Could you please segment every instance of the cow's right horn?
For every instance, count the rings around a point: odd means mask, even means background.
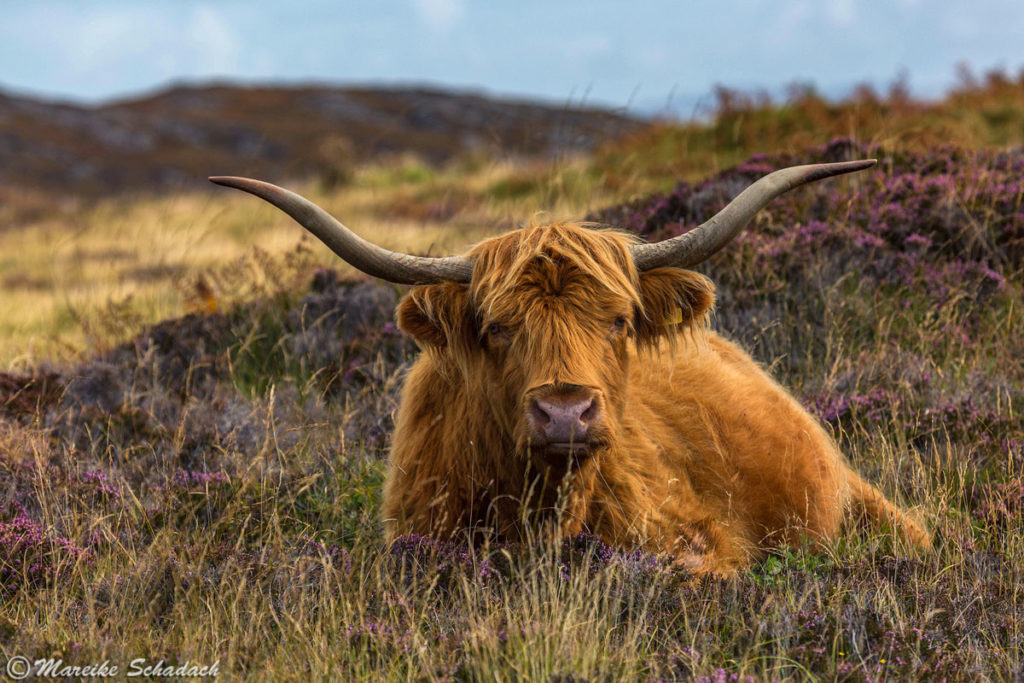
[[[269,183],[252,179],[229,176],[215,176],[208,179],[214,183],[248,192],[267,201],[286,213],[321,240],[342,259],[366,274],[399,284],[428,284],[448,281],[469,282],[472,276],[473,260],[463,257],[448,257],[436,258],[417,256],[390,251],[361,238],[321,208],[299,195]]]
[[[790,167],[773,172],[761,178],[748,187],[712,218],[685,234],[655,243],[636,245],[630,249],[638,271],[644,271],[664,266],[690,267],[704,261],[723,247],[736,236],[755,214],[775,198],[799,186],[829,177],[862,170],[875,165],[876,159]]]

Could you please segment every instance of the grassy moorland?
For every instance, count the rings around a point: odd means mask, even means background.
[[[253,298],[308,285],[311,264],[336,265],[337,258],[280,213],[248,197],[212,186],[208,193],[123,201],[103,200],[71,217],[58,209],[26,224],[0,231],[0,293],[5,303],[5,316],[0,321],[0,368],[31,368],[41,362],[82,360],[138,332],[145,325],[196,310],[222,309]],[[517,226],[542,209],[557,218],[576,218],[631,195],[602,189],[585,159],[489,162],[476,158],[461,159],[439,169],[411,157],[383,163],[370,163],[354,170],[350,182],[329,190],[318,180],[293,186],[384,246],[425,254],[456,253],[484,237]],[[295,266],[284,269],[296,279],[279,280],[285,260]]]
[[[244,245],[286,223],[243,198],[188,198],[98,209],[81,220],[123,231],[122,250],[159,251],[124,241],[163,238],[155,228],[177,225],[231,246],[183,254],[175,278],[149,279],[163,309],[129,286],[130,304],[99,290],[75,304],[82,313],[60,333],[80,340],[58,363],[38,353],[0,377],[0,647],[3,656],[60,657],[70,664],[148,660],[218,665],[223,675],[259,679],[542,680],[1015,679],[1024,668],[1024,279],[1024,140],[1024,84],[993,76],[930,106],[901,99],[899,92],[832,105],[808,95],[784,106],[733,100],[710,125],[660,126],[588,158],[513,167],[368,167],[347,187],[316,197],[338,213],[410,226],[392,238],[428,248],[438,234],[421,226],[452,226],[461,240],[475,224],[503,230],[541,208],[611,222],[655,238],[685,231],[766,170],[797,163],[878,156],[879,169],[801,190],[773,203],[735,243],[701,268],[719,287],[714,326],[739,340],[830,427],[854,466],[929,525],[937,537],[934,553],[917,554],[887,536],[853,528],[833,547],[780,551],[736,579],[695,579],[658,557],[613,549],[588,536],[548,546],[468,548],[412,537],[385,549],[376,511],[397,391],[415,348],[390,322],[400,289],[323,269],[324,254],[275,242],[249,257]],[[187,316],[146,324],[191,307]]]

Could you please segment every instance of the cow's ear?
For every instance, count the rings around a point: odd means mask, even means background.
[[[652,342],[661,336],[668,335],[690,325],[704,321],[714,302],[714,287],[710,280],[698,273],[680,268],[656,268],[640,274],[640,292],[643,309],[637,312],[634,324],[639,342]]]
[[[468,287],[463,284],[447,282],[441,284],[420,286],[413,289],[402,299],[397,308],[396,315],[399,328],[411,335],[422,345],[430,347],[445,347],[450,345],[453,340],[464,340],[471,334],[472,318],[468,303]]]

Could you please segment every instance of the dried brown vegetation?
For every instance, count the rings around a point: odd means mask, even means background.
[[[1013,680],[1024,667],[1024,429],[1024,290],[1021,268],[1021,152],[992,128],[992,150],[952,136],[943,150],[917,145],[909,112],[905,128],[865,150],[888,119],[869,120],[854,140],[828,146],[829,127],[803,152],[780,137],[755,139],[753,150],[697,144],[725,127],[662,129],[662,146],[612,148],[584,164],[524,166],[507,175],[474,170],[429,176],[420,165],[372,168],[374,201],[358,202],[342,191],[321,198],[356,227],[386,225],[371,216],[397,196],[411,209],[443,201],[454,186],[504,230],[536,206],[558,206],[561,214],[597,214],[650,236],[674,234],[704,216],[765,168],[818,160],[826,153],[879,154],[883,169],[851,188],[814,187],[771,205],[737,243],[701,269],[715,283],[721,303],[711,325],[739,341],[823,420],[855,467],[901,506],[915,509],[936,533],[935,553],[912,558],[886,534],[861,531],[823,549],[783,549],[731,580],[695,579],[652,553],[621,553],[588,536],[549,546],[496,545],[479,549],[412,536],[384,551],[380,495],[396,397],[415,350],[390,323],[399,294],[393,287],[306,271],[298,288],[276,293],[268,283],[294,281],[278,255],[295,246],[295,233],[264,245],[274,256],[237,262],[237,278],[183,253],[191,278],[205,274],[220,310],[183,316],[182,295],[171,287],[173,306],[141,305],[145,329],[111,323],[95,327],[97,351],[82,344],[61,364],[25,363],[0,381],[0,656],[58,656],[73,664],[135,657],[219,664],[224,676],[263,679],[340,677],[349,680],[766,680]],[[172,251],[160,231],[182,223],[242,235],[252,223],[282,229],[269,212],[239,213],[212,223],[206,199],[179,198],[143,209],[120,206],[90,220],[85,253],[110,253],[98,230],[144,225],[135,239],[151,250]],[[26,235],[4,244],[0,276],[46,277],[45,257],[62,273],[75,267],[51,241],[33,250]],[[970,108],[934,104],[971,121],[984,109],[1005,107],[1012,122],[1021,87],[1009,78],[1007,85],[979,83]],[[13,288],[4,292],[9,320],[23,309],[58,310]],[[459,209],[446,227],[460,229],[489,217]],[[742,141],[755,119],[739,117],[727,126]],[[77,308],[107,309],[104,291]],[[241,254],[209,248],[222,266]],[[5,329],[8,349],[29,335]],[[764,116],[795,116],[790,104]],[[749,158],[768,149],[784,149],[784,155]]]

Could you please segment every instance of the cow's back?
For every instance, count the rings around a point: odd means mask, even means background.
[[[808,412],[739,347],[710,331],[682,338],[673,349],[666,345],[653,354],[640,354],[633,367],[632,399],[638,418],[663,450],[671,468],[686,472],[694,489],[708,509],[723,515],[756,545],[765,546],[794,541],[801,534],[831,538],[838,530],[849,493],[844,461],[831,438]]]

